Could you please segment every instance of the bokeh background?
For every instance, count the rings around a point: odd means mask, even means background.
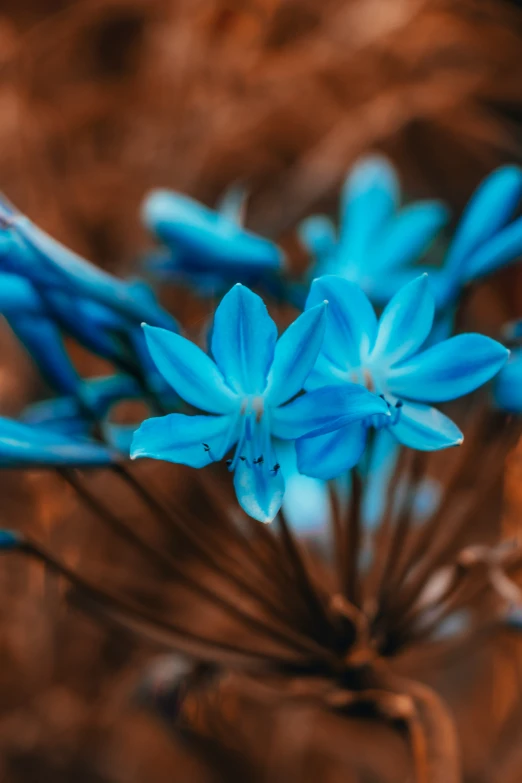
[[[48,0],[3,0],[0,6],[0,189],[38,224],[88,258],[115,273],[132,274],[149,243],[138,214],[144,193],[158,185],[178,189],[212,205],[229,184],[244,183],[250,191],[247,225],[283,243],[297,274],[307,260],[293,233],[297,221],[313,211],[335,211],[339,188],[348,167],[363,153],[379,149],[389,155],[399,169],[407,197],[437,196],[448,201],[456,218],[478,181],[498,164],[522,159],[522,13],[517,2],[504,0]],[[64,601],[64,587],[37,568],[14,560],[0,564],[0,781],[78,783],[205,781],[217,779],[202,758],[171,736],[167,726],[147,706],[138,686],[159,652],[86,616]],[[507,635],[477,651],[461,666],[431,675],[458,715],[468,783],[516,783],[522,779],[520,684],[522,660],[517,639]],[[183,611],[183,596],[166,594],[160,579],[84,510],[58,479],[36,473],[24,477],[4,472],[0,477],[0,525],[26,528],[105,584],[122,587],[149,603]],[[386,728],[349,722],[350,731],[324,725],[317,738],[320,754],[365,754],[375,767],[374,781],[407,780],[406,744]],[[0,407],[8,415],[43,392],[41,383],[6,328],[0,331]],[[476,312],[484,330],[522,312],[522,273],[510,270],[476,294]],[[512,535],[519,535],[521,455],[514,453],[507,469],[505,524]],[[197,325],[208,311],[184,292],[169,291],[164,299],[187,328]],[[106,476],[96,476],[96,489],[136,516],[130,498]],[[159,474],[178,501],[187,488],[186,473],[170,470]],[[100,369],[93,359],[77,351],[77,363],[90,375]]]

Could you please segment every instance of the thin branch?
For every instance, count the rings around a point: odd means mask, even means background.
[[[275,620],[258,618],[244,611],[238,603],[231,602],[213,588],[207,587],[199,580],[193,578],[181,569],[178,562],[167,553],[157,549],[142,538],[117,517],[105,508],[82,484],[71,471],[61,470],[61,475],[93,511],[98,515],[117,533],[140,550],[145,555],[179,582],[213,605],[218,607],[230,616],[261,633],[266,634],[277,642],[294,648],[303,654],[327,656],[327,652],[308,638],[296,632],[289,626],[282,626]]]

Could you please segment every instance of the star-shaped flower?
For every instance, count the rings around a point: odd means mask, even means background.
[[[247,513],[263,522],[271,521],[281,506],[284,492],[284,480],[275,452],[273,438],[293,439],[308,432],[321,432],[332,427],[332,420],[347,423],[375,414],[387,415],[387,406],[379,397],[352,383],[340,396],[338,389],[324,389],[292,399],[301,392],[307,377],[315,363],[323,340],[327,308],[322,300],[298,317],[278,340],[276,327],[261,298],[239,283],[224,297],[215,314],[211,345],[213,360],[194,344],[179,335],[157,328],[145,326],[146,339],[153,359],[161,372],[181,398],[212,416],[173,414],[145,421],[135,434],[131,456],[161,459],[201,468],[213,461],[220,460],[235,446],[234,456],[228,461],[230,470],[234,471],[234,485],[239,502]]]
[[[364,450],[369,427],[387,427],[402,444],[420,450],[435,450],[462,443],[463,435],[451,419],[426,403],[447,401],[469,393],[493,377],[506,362],[509,352],[496,341],[478,334],[460,334],[418,353],[431,331],[434,313],[434,302],[426,275],[422,275],[401,289],[388,304],[379,321],[367,297],[357,285],[337,276],[327,276],[313,281],[306,308],[313,308],[324,299],[329,300],[329,314],[323,346],[314,370],[305,384],[307,389],[316,389],[335,383],[339,389],[355,382],[383,396],[392,412],[391,417],[373,416],[349,425],[337,426],[328,434],[300,438],[297,443],[298,464],[300,472],[320,478],[330,478],[357,464]]]
[[[314,257],[313,277],[329,274],[338,275],[358,284],[373,301],[384,305],[397,290],[397,280],[406,274],[412,277],[411,263],[419,259],[448,219],[448,209],[440,201],[417,201],[402,207],[400,203],[400,186],[396,171],[390,162],[382,156],[372,155],[358,161],[347,176],[341,195],[339,229],[337,233],[332,221],[325,216],[314,216],[304,220],[299,229],[300,238]]]
[[[376,304],[385,305],[401,287],[424,271],[428,271],[437,310],[453,309],[464,286],[488,275],[517,259],[522,252],[522,217],[510,222],[522,194],[522,169],[513,165],[501,166],[484,179],[470,199],[440,267],[419,267],[418,263],[448,220],[449,212],[442,203],[435,201],[416,201],[401,208],[399,182],[394,167],[386,159],[379,156],[370,156],[359,161],[348,175],[341,196],[340,227],[337,233],[331,220],[324,216],[313,216],[302,223],[299,230],[300,237],[315,259],[314,276],[335,274],[357,283]]]

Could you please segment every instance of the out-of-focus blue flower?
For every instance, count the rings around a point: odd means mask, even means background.
[[[39,291],[63,291],[72,299],[76,298],[94,301],[135,322],[146,321],[151,324],[170,329],[177,329],[174,319],[156,303],[152,292],[143,283],[118,279],[90,263],[52,238],[24,216],[18,213],[4,201],[0,205],[0,269],[30,280]]]
[[[383,305],[404,285],[423,271],[430,271],[430,283],[438,311],[452,307],[466,284],[481,278],[514,261],[522,254],[522,217],[509,223],[522,194],[522,169],[512,165],[497,169],[483,181],[471,198],[440,268],[430,268],[416,264],[448,219],[447,209],[439,202],[421,200],[399,209],[399,187],[396,173],[391,164],[381,157],[369,157],[356,164],[346,181],[342,196],[339,237],[330,219],[322,216],[310,217],[300,226],[300,236],[316,260],[313,275],[336,274],[358,284],[375,303]]]
[[[299,228],[300,237],[315,259],[312,276],[335,274],[358,284],[374,302],[386,303],[406,279],[411,279],[412,272],[409,265],[421,257],[448,218],[448,210],[439,201],[420,201],[400,208],[400,188],[394,167],[384,157],[372,156],[363,159],[355,165],[346,180],[341,197],[340,225],[338,236],[331,220],[324,216],[314,216],[304,221]]]
[[[119,454],[100,444],[49,429],[36,427],[4,417],[0,417],[0,468],[50,467],[65,466],[71,467],[94,466],[105,466],[116,462]]]
[[[70,359],[63,341],[63,333],[71,336],[89,350],[144,379],[144,386],[161,399],[162,404],[169,407],[174,404],[173,393],[157,371],[146,348],[141,327],[122,316],[117,312],[95,301],[74,297],[59,289],[38,290],[32,281],[11,273],[0,273],[0,312],[7,320],[13,331],[30,355],[44,378],[54,390],[61,395],[77,398],[75,405],[85,407],[85,401],[80,397],[89,386],[83,386],[82,381]],[[128,378],[126,382],[136,387],[136,381]]]
[[[496,377],[493,388],[494,401],[497,407],[507,412],[518,414],[522,413],[522,348],[517,348],[512,351],[508,361]]]
[[[145,225],[169,251],[156,257],[151,269],[164,278],[185,278],[195,284],[197,288],[210,291],[222,288],[224,283],[234,280],[250,282],[266,272],[278,272],[283,265],[283,253],[274,243],[243,228],[241,218],[243,193],[233,188],[226,196],[219,210],[214,211],[186,196],[167,190],[155,190],[145,200],[142,213]]]
[[[323,346],[316,364],[305,385],[309,391],[334,384],[340,389],[358,383],[383,396],[392,415],[388,418],[377,415],[345,426],[341,421],[326,434],[316,438],[317,433],[300,438],[297,443],[298,465],[301,472],[319,478],[330,478],[357,464],[364,450],[369,427],[388,427],[398,441],[412,448],[431,451],[459,444],[463,438],[462,433],[450,419],[426,403],[447,401],[469,393],[493,377],[506,362],[509,352],[497,342],[479,334],[461,334],[418,353],[430,332],[434,314],[434,303],[427,278],[424,274],[401,289],[385,308],[379,321],[367,297],[357,285],[337,276],[327,276],[313,281],[306,308],[312,308],[325,299],[329,301],[329,313]]]
[[[151,356],[166,379],[183,399],[195,407],[214,415],[191,416],[174,414],[145,421],[134,435],[132,457],[149,457],[181,463],[200,468],[222,458],[236,445],[234,456],[229,462],[230,470],[234,471],[234,485],[239,502],[246,512],[260,521],[270,522],[280,508],[284,492],[284,481],[274,448],[273,438],[292,439],[311,431],[322,431],[333,420],[351,422],[372,414],[387,415],[387,406],[381,399],[354,384],[344,387],[342,396],[337,389],[324,389],[292,399],[300,392],[321,348],[326,320],[326,304],[322,301],[301,315],[278,340],[276,327],[261,299],[247,288],[238,283],[223,299],[216,311],[211,343],[214,361],[189,340],[165,330],[144,326]]]
[[[172,393],[154,367],[145,348],[141,324],[145,320],[157,326],[177,330],[176,321],[159,306],[151,289],[140,281],[122,281],[100,270],[70,251],[4,204],[0,205],[0,312],[5,316],[14,332],[29,352],[48,383],[62,395],[76,395],[82,383],[63,345],[62,333],[71,336],[90,351],[112,362],[120,369],[142,377],[145,387],[158,396],[163,396],[162,406],[173,404]]]

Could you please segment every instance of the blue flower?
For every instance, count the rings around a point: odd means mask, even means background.
[[[429,271],[431,288],[438,310],[453,307],[465,285],[483,277],[516,260],[522,253],[522,217],[509,223],[522,194],[522,169],[512,165],[498,168],[483,181],[471,198],[440,268],[418,266],[417,262],[429,248],[436,236],[448,221],[448,211],[441,203],[433,201],[418,201],[399,209],[399,186],[395,170],[384,158],[370,156],[355,166],[346,181],[341,200],[340,230],[338,238],[333,223],[325,216],[315,216],[304,221],[300,228],[300,237],[316,260],[313,275],[336,274],[357,283],[374,302],[383,306],[404,285],[424,271]]]
[[[28,424],[0,416],[0,467],[7,468],[48,467],[56,467],[60,466],[77,467],[89,466],[93,467],[110,465],[118,460],[118,454],[105,446],[88,440],[68,435],[45,428],[36,428]]]
[[[156,303],[153,293],[143,282],[121,280],[100,269],[67,248],[40,229],[26,217],[20,214],[4,201],[0,203],[0,269],[30,280],[39,291],[63,291],[73,298],[92,300],[137,323],[144,321],[164,328],[177,329],[174,319]]]
[[[144,319],[157,326],[177,330],[176,321],[157,304],[154,294],[147,285],[139,281],[124,281],[109,275],[65,248],[5,204],[0,204],[0,310],[15,333],[33,358],[43,376],[54,390],[65,396],[77,394],[81,381],[69,358],[63,342],[62,332],[71,336],[90,351],[112,362],[121,370],[141,377],[145,388],[161,400],[162,407],[169,407],[173,401],[172,393],[154,367],[145,348],[141,324]]]
[[[316,260],[313,270],[313,277],[329,274],[338,275],[358,284],[373,301],[385,304],[396,291],[405,274],[409,280],[414,273],[408,265],[422,256],[448,218],[448,210],[439,201],[419,201],[400,208],[400,189],[395,169],[384,157],[372,156],[363,159],[355,165],[346,180],[341,197],[340,228],[337,236],[333,223],[326,216],[314,216],[304,221],[299,228],[300,238]]]
[[[434,303],[427,277],[423,275],[402,288],[385,308],[379,322],[367,297],[358,286],[340,277],[326,276],[313,282],[306,308],[313,308],[326,298],[329,302],[329,314],[323,346],[315,367],[304,386],[311,390],[335,383],[339,389],[358,383],[384,397],[392,414],[390,418],[375,416],[347,425],[333,427],[320,437],[303,437],[297,441],[298,466],[301,472],[319,478],[330,478],[357,464],[365,448],[368,427],[388,427],[398,441],[411,448],[430,451],[460,444],[463,438],[461,432],[450,419],[426,403],[447,401],[467,394],[493,377],[506,362],[509,352],[497,342],[479,334],[461,334],[418,353],[431,330],[434,313]]]
[[[238,283],[223,299],[216,311],[211,346],[214,361],[189,340],[165,330],[144,326],[147,342],[153,359],[166,379],[183,400],[213,416],[173,414],[145,421],[135,434],[131,456],[161,459],[200,468],[223,458],[235,446],[234,457],[227,462],[234,473],[234,485],[239,502],[246,512],[260,521],[270,522],[280,508],[284,492],[284,480],[275,452],[273,438],[294,439],[308,432],[330,427],[331,419],[350,422],[372,414],[386,415],[387,407],[381,399],[354,384],[340,395],[337,389],[322,389],[311,395],[305,394],[290,402],[300,391],[319,354],[323,338],[326,318],[326,304],[322,301],[301,315],[278,340],[276,327],[261,299],[247,288]]]
[[[198,287],[210,290],[223,287],[223,280],[239,279],[247,282],[258,277],[265,272],[273,272],[281,269],[283,261],[282,251],[273,242],[249,232],[241,226],[242,193],[233,188],[225,198],[219,211],[212,210],[186,196],[167,190],[156,190],[149,195],[143,206],[143,219],[147,227],[168,249],[168,253],[158,258],[152,267],[164,277],[186,277]]]

